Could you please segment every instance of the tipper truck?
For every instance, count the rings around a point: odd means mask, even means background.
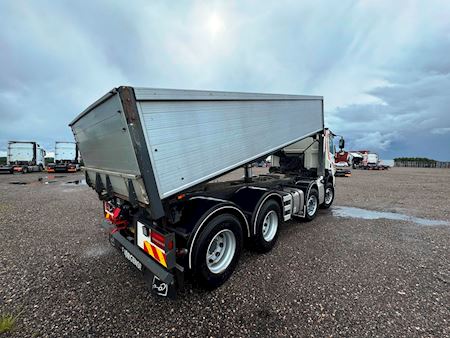
[[[319,207],[330,208],[334,198],[335,180],[333,134],[324,126],[323,97],[317,96],[286,95],[120,87],[112,90],[90,106],[70,123],[76,141],[84,161],[86,182],[94,189],[103,202],[104,214],[110,227],[110,241],[136,269],[140,270],[155,294],[172,297],[188,282],[210,290],[219,286],[229,278],[236,266],[244,246],[259,252],[269,252],[276,243],[281,224],[295,218],[310,221],[316,217]],[[252,176],[251,164],[265,159],[272,156],[270,174]],[[243,169],[242,179],[223,181],[216,178],[239,168]]]
[[[15,172],[26,173],[36,171],[43,171],[45,164],[45,155],[46,153],[44,149],[42,149],[38,143],[31,141],[9,141],[7,151],[7,165],[0,166],[0,172],[15,173]]]
[[[61,142],[57,141],[55,144],[55,152],[54,163],[47,164],[47,172],[76,172],[80,168],[79,161],[79,153],[77,144],[74,142]]]

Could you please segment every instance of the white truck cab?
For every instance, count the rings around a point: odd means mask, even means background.
[[[7,165],[0,167],[0,171],[12,173],[16,172],[25,173],[36,171],[42,171],[45,166],[45,158],[46,152],[37,142],[29,141],[8,141],[7,160]]]

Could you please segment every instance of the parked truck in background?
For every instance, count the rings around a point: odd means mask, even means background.
[[[344,148],[345,142],[342,136],[341,137],[339,141],[339,151],[335,151],[334,158],[336,169],[336,171],[335,176],[340,177],[350,177],[351,175],[350,164],[351,166],[351,157],[349,153],[350,152],[345,151]]]
[[[0,166],[0,172],[5,172],[12,173],[16,172],[25,173],[37,171],[42,171],[45,166],[45,155],[46,153],[44,149],[42,149],[38,143],[30,141],[9,141],[7,151],[7,164],[3,166]]]
[[[324,127],[323,98],[318,96],[283,95],[120,87],[111,91],[90,106],[70,123],[84,162],[86,183],[96,191],[104,206],[104,214],[110,225],[110,241],[132,265],[136,267],[150,284],[153,292],[162,296],[173,296],[178,288],[182,288],[186,280],[208,289],[218,287],[228,279],[237,265],[244,244],[257,252],[269,252],[277,241],[281,224],[295,218],[309,221],[315,218],[320,207],[329,208],[333,202],[335,190],[333,134]],[[254,177],[251,172],[251,164],[265,159],[272,154],[272,173]],[[230,181],[213,180],[241,167],[245,174],[243,179]]]
[[[359,156],[360,157],[353,156],[353,168],[357,169],[372,170],[386,170],[390,167],[382,164],[377,153],[374,153],[367,150],[362,150],[357,152],[353,152],[350,154],[358,154]]]
[[[61,142],[57,141],[55,144],[55,150],[54,163],[49,163],[47,166],[47,172],[76,172],[80,167],[80,159],[78,147],[75,142]]]
[[[341,150],[335,153],[335,162],[337,166],[350,166],[350,157],[349,152],[342,150]]]
[[[378,154],[374,153],[365,153],[364,156],[363,163],[369,168],[373,168],[378,167],[379,159]]]

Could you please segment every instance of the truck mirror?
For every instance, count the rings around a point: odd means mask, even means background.
[[[339,148],[342,150],[345,146],[345,140],[341,137],[339,141]]]

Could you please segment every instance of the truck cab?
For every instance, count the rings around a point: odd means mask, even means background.
[[[7,165],[0,167],[0,171],[12,173],[18,172],[19,173],[26,173],[36,171],[42,171],[45,166],[45,158],[46,152],[37,142],[29,141],[8,141],[7,158]]]
[[[329,129],[325,128],[323,132],[303,139],[284,148],[271,157],[272,166],[270,171],[274,173],[281,173],[289,175],[297,175],[298,179],[309,180],[314,179],[318,192],[318,204],[322,207],[326,208],[330,207],[334,199],[335,181],[335,168],[334,157],[335,147],[333,141],[334,135]]]
[[[55,144],[55,152],[54,163],[48,164],[47,168],[47,172],[77,172],[80,168],[80,156],[77,144],[74,142],[66,142],[57,141]]]

